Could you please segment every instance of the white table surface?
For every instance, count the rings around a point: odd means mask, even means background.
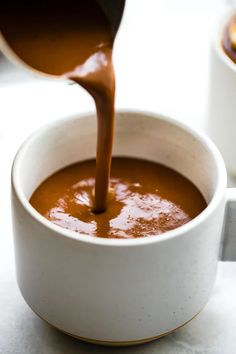
[[[15,277],[10,208],[10,168],[14,154],[25,137],[42,124],[63,116],[93,109],[93,102],[83,90],[78,87],[35,79],[5,63],[0,59],[0,224],[1,231],[0,242],[0,354],[75,353],[85,354],[90,353],[166,353],[198,354],[208,353],[231,354],[236,353],[236,263],[230,262],[220,263],[216,285],[209,303],[199,316],[183,328],[168,336],[152,343],[132,348],[119,348],[115,349],[99,347],[83,343],[67,336],[55,330],[36,317],[24,302],[17,287]],[[117,107],[141,109],[164,113],[204,131],[206,120],[208,70],[208,56],[210,36],[216,20],[226,5],[219,0],[128,0],[123,21],[116,43],[114,57],[117,79]],[[231,186],[236,184],[230,179]]]

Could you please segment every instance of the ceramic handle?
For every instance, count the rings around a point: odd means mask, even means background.
[[[227,190],[226,203],[225,217],[224,224],[223,243],[222,252],[222,257],[221,257],[223,261],[236,261],[236,188],[230,188]]]

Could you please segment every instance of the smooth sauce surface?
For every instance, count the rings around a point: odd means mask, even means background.
[[[30,202],[35,209],[49,220],[62,227],[87,235],[110,238],[128,238],[145,237],[157,235],[185,224],[196,216],[207,206],[203,197],[196,187],[188,180],[173,170],[153,162],[131,158],[113,157],[112,164],[110,184],[111,189],[109,195],[108,207],[105,213],[95,215],[92,211],[92,204],[94,184],[95,160],[88,160],[65,168],[54,174],[41,184],[32,195]]]
[[[111,177],[109,181],[114,127],[114,105],[115,81],[112,60],[113,39],[108,21],[96,1],[92,0],[81,1],[72,0],[62,1],[42,1],[35,3],[22,1],[12,6],[6,2],[0,13],[0,28],[9,45],[22,60],[35,69],[48,74],[66,77],[83,86],[95,100],[98,122],[96,161],[88,161],[68,167],[47,179],[35,192],[30,201],[37,211],[56,224],[82,234],[110,238],[130,238],[157,235],[186,223],[200,213],[206,206],[204,199],[194,185],[177,173],[157,164],[135,159],[114,158]],[[27,3],[27,9],[22,5]]]
[[[62,2],[53,0],[47,1],[42,0],[37,2],[33,1],[7,2],[1,6],[0,17],[0,29],[7,42],[19,58],[36,70],[52,75],[63,76],[83,86],[91,95],[94,99],[96,107],[98,120],[97,143],[97,159],[95,193],[93,207],[96,212],[101,212],[105,210],[107,205],[108,191],[114,129],[114,108],[115,80],[112,61],[113,38],[110,25],[101,8],[95,0],[67,0]]]

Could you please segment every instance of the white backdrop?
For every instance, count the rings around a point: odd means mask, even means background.
[[[215,0],[127,0],[123,21],[115,43],[114,59],[117,80],[116,107],[135,108],[159,112],[170,115],[204,131],[206,114],[208,75],[208,60],[210,36],[219,15],[226,6],[226,2]],[[31,312],[24,303],[16,286],[15,280],[10,213],[10,199],[9,192],[11,163],[16,150],[25,137],[42,124],[69,114],[94,109],[93,102],[84,90],[79,87],[32,78],[29,74],[23,73],[0,60],[0,232],[0,353],[89,353],[93,351],[99,353],[109,353],[109,350],[101,349],[82,344],[44,326]],[[210,303],[200,316],[185,328],[161,341],[135,349],[136,353],[181,353],[218,353],[231,354],[236,351],[234,340],[236,325],[236,302],[231,300],[236,299],[236,289],[231,286],[236,275],[236,265],[229,264],[221,264],[216,289]],[[122,352],[131,351],[125,348]]]

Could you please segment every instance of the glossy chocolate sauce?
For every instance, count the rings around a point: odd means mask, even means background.
[[[75,164],[65,168],[54,174],[41,184],[32,195],[30,202],[38,212],[54,223],[64,228],[72,230],[84,235],[112,238],[126,238],[146,237],[160,234],[178,227],[186,223],[199,214],[206,206],[206,202],[196,187],[187,179],[173,170],[153,162],[139,159],[113,157],[110,182],[110,191],[106,213],[96,214],[92,212],[92,199],[95,182],[94,178],[95,170],[95,160],[89,160]]]
[[[115,84],[112,59],[113,38],[109,24],[97,2],[93,0],[79,1],[42,1],[29,2],[26,9],[22,0],[12,6],[8,3],[0,12],[0,27],[4,37],[15,53],[26,63],[35,69],[48,74],[66,77],[84,87],[95,100],[98,120],[97,147],[96,164],[94,160],[81,162],[57,172],[42,183],[32,195],[30,202],[38,212],[57,225],[87,235],[111,238],[134,238],[160,234],[184,224],[200,213],[207,206],[201,194],[193,184],[184,177],[170,169],[155,163],[131,158],[113,158],[111,176],[109,181],[114,127],[114,98]]]
[[[62,2],[53,0],[45,1],[41,0],[37,2],[21,1],[17,3],[1,5],[0,18],[0,29],[7,42],[20,59],[33,68],[41,72],[53,75],[64,76],[84,87],[94,99],[96,106],[98,122],[97,141],[97,158],[95,193],[93,208],[95,212],[101,212],[106,209],[111,161],[114,126],[114,104],[115,82],[112,60],[113,37],[110,25],[99,4],[94,0],[67,0]]]
[[[225,52],[234,63],[236,64],[236,15],[231,18],[229,23],[226,27],[223,34],[222,43],[223,48]]]

